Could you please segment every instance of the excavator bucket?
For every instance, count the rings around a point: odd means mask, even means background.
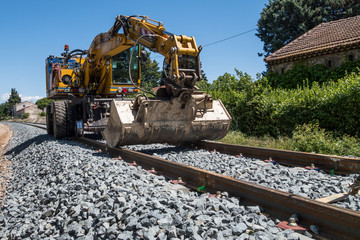
[[[220,100],[214,100],[203,92],[198,92],[185,97],[178,97],[171,100],[152,100],[139,97],[134,100],[113,100],[111,104],[110,117],[106,128],[102,133],[108,145],[112,147],[125,145],[158,143],[167,143],[192,142],[202,140],[215,140],[223,138],[229,130],[231,121],[231,117]]]

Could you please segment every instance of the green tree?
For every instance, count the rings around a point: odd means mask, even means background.
[[[269,55],[314,27],[321,23],[358,15],[360,14],[360,2],[357,0],[269,0],[269,4],[265,4],[265,7],[261,13],[257,25],[258,27],[256,36],[258,36],[264,44],[263,49],[266,57]]]
[[[208,82],[208,80],[206,74],[203,70],[202,64],[200,61],[201,75],[201,81]]]
[[[6,107],[6,103],[2,103],[1,105],[0,103],[0,120],[4,119],[6,116],[6,110],[5,112]]]
[[[44,110],[46,106],[47,106],[53,101],[47,98],[43,98],[41,99],[40,99],[37,101],[36,102],[37,107],[40,109]]]
[[[21,99],[18,93],[14,87],[12,90],[11,88],[11,93],[8,100],[3,104],[2,105],[0,109],[0,114],[3,116],[1,117],[11,116],[13,109],[13,107],[17,104],[21,102]]]
[[[15,88],[12,88],[11,91],[11,93],[7,102],[9,103],[11,107],[15,106],[16,104],[21,102],[21,98]]]
[[[154,60],[151,60],[149,57],[146,62],[141,62],[141,73],[142,85],[145,89],[150,90],[154,87],[159,86],[160,80],[161,82],[162,73],[159,69],[158,62]],[[147,51],[148,57],[149,55],[150,56],[150,52]]]

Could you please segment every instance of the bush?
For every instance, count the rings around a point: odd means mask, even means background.
[[[40,115],[42,117],[46,116],[46,113],[45,112],[41,112]]]
[[[21,117],[21,119],[27,119],[28,118],[30,114],[28,113],[24,113]]]
[[[37,107],[42,110],[52,102],[54,100],[46,99],[48,98],[44,98],[40,99],[37,101],[36,102]]]
[[[230,75],[225,78],[220,78],[205,89],[215,99],[220,98],[233,118],[232,130],[239,130],[248,135],[262,136],[269,135],[274,137],[285,136],[292,136],[294,129],[299,125],[315,123],[327,131],[332,131],[339,136],[346,134],[352,136],[360,136],[360,124],[357,123],[360,118],[360,107],[359,103],[360,89],[360,74],[351,74],[337,81],[320,84],[315,81],[311,86],[307,85],[293,89],[274,89],[268,85],[268,79],[265,77],[254,82],[247,82],[243,85],[241,80]]]
[[[291,140],[292,150],[308,152],[322,153],[326,154],[347,155],[355,155],[360,156],[360,144],[356,138],[345,135],[341,137],[335,137],[333,134],[322,129],[316,124],[306,124],[299,126],[294,130],[292,139]]]

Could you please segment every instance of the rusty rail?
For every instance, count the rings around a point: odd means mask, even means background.
[[[333,170],[335,173],[339,174],[360,173],[360,158],[356,158],[310,153],[276,149],[255,147],[240,145],[228,144],[216,142],[200,141],[201,142],[189,143],[183,143],[182,145],[204,149],[211,151],[212,149],[226,154],[237,155],[241,154],[242,156],[265,160],[271,158],[272,160],[284,165],[295,166],[309,166],[312,164],[321,169],[329,172]],[[46,124],[44,127],[27,123],[28,125],[44,129],[46,130]]]
[[[106,147],[106,145],[90,139],[80,138],[75,139],[79,142],[99,148],[103,151],[115,156],[120,156],[125,160],[131,162],[135,161],[145,168],[154,168],[170,178],[182,177],[184,181],[195,187],[205,186],[207,191],[213,192],[218,190],[227,192],[233,196],[239,197],[243,204],[255,204],[260,206],[268,213],[272,216],[281,219],[288,219],[291,215],[295,213],[299,216],[300,222],[303,226],[315,225],[319,227],[321,236],[331,239],[358,239],[360,226],[360,212],[349,210],[295,195],[268,188],[244,181],[236,179],[182,164],[126,149],[112,148]]]
[[[284,165],[299,166],[309,166],[313,164],[317,167],[326,171],[334,170],[336,174],[337,173],[343,174],[354,173],[360,173],[360,158],[355,158],[327,155],[293,151],[264,148],[230,144],[216,142],[200,141],[202,142],[190,143],[183,143],[182,145],[204,149],[209,150],[215,150],[224,153],[233,155],[237,155],[242,154],[243,156],[265,160],[271,158],[275,161],[279,163]]]
[[[18,123],[34,127],[39,128],[45,130],[47,130],[46,125],[47,124],[32,123],[20,122],[16,122],[14,123]]]

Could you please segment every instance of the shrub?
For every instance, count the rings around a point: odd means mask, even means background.
[[[347,155],[360,155],[360,145],[357,139],[348,135],[344,135],[340,138],[341,137],[335,137],[333,134],[322,129],[316,124],[303,124],[305,125],[300,125],[294,130],[292,139],[291,140],[292,150],[308,152],[322,153],[326,154]]]
[[[45,112],[41,112],[40,115],[42,117],[46,116],[46,113]]]
[[[28,118],[30,114],[28,113],[24,113],[21,117],[21,119],[27,119]]]
[[[40,99],[37,101],[36,102],[37,107],[42,110],[52,102],[54,100],[46,99],[48,98],[44,98]]]
[[[299,125],[314,123],[318,123],[319,127],[328,131],[332,131],[340,136],[346,134],[352,136],[360,136],[360,124],[357,123],[360,118],[360,107],[359,103],[360,89],[360,75],[352,74],[333,82],[328,82],[321,84],[314,82],[311,86],[307,85],[293,89],[274,89],[268,85],[268,81],[267,77],[242,85],[240,80],[231,75],[226,75],[226,78],[220,78],[205,89],[215,99],[220,98],[233,118],[232,129],[240,131],[248,135],[262,136],[269,135],[274,137],[283,136],[292,136],[294,129]]]

